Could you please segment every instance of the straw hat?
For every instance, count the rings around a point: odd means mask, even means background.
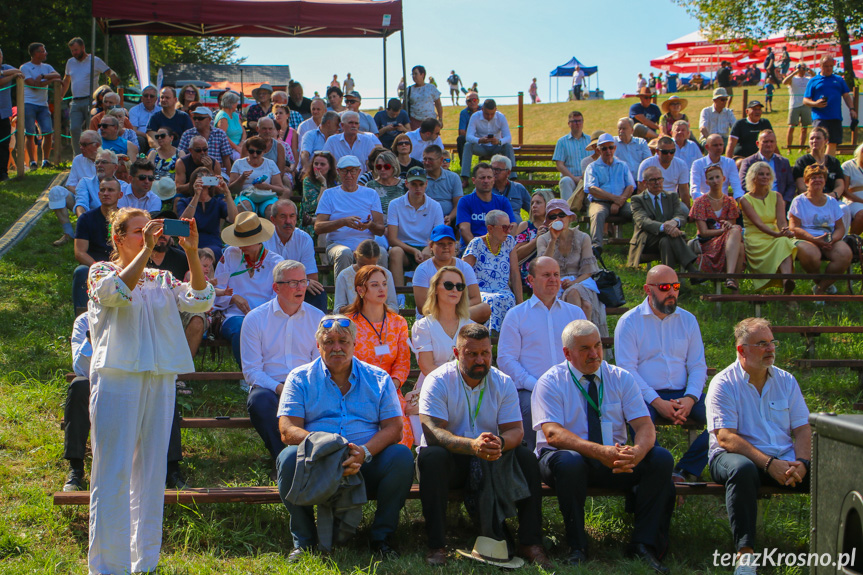
[[[603,130],[597,130],[592,132],[590,137],[590,141],[586,148],[587,151],[591,151],[597,146],[598,140],[603,134],[607,134],[607,132]]]
[[[238,247],[243,247],[265,242],[272,237],[275,229],[274,224],[268,220],[260,218],[253,212],[246,211],[239,214],[236,218],[234,224],[226,227],[221,233],[222,240],[228,245]]]
[[[686,107],[688,103],[688,100],[684,98],[680,98],[676,96],[671,96],[661,104],[661,108],[664,113],[669,113],[670,105],[675,102],[680,103],[680,107],[679,112],[682,112]]]
[[[489,537],[478,536],[471,551],[458,549],[457,553],[463,556],[483,563],[500,567],[514,569],[524,566],[524,560],[519,557],[514,557],[510,558],[506,541],[498,541]]]
[[[252,97],[257,100],[258,94],[261,90],[267,91],[271,93],[273,92],[272,86],[268,83],[263,83],[258,87],[252,90]]]
[[[161,200],[165,201],[173,199],[176,195],[176,188],[175,181],[169,177],[162,177],[157,180],[154,183],[151,190]]]

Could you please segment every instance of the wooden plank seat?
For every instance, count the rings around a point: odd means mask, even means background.
[[[858,383],[863,389],[863,360],[859,359],[807,359],[795,359],[793,362],[796,367],[803,369],[849,369],[857,372],[858,379]]]
[[[515,154],[517,165],[519,161],[541,161],[552,162],[553,154],[541,154],[528,151],[524,153],[517,153]]]
[[[553,187],[559,185],[559,178],[555,179],[518,179],[513,180],[527,187]]]
[[[180,491],[176,490],[165,490],[164,501],[166,505],[175,504],[191,505],[196,504],[231,503],[262,504],[281,504],[277,486],[253,486],[251,487],[230,487],[192,488]],[[693,484],[675,484],[676,494],[682,496],[699,496],[704,495],[725,496],[725,486],[715,483],[705,482]],[[90,491],[64,492],[53,493],[53,502],[54,506],[75,505],[89,505]],[[603,487],[588,488],[588,495],[592,497],[617,496],[626,496],[628,491]],[[794,494],[794,492],[771,486],[762,486],[759,490],[759,497]],[[548,485],[542,484],[542,496],[551,497],[556,495],[555,490]],[[419,499],[419,484],[413,484],[407,499]],[[459,490],[450,490],[449,498],[456,501],[463,499],[463,492]]]
[[[799,326],[772,326],[772,332],[775,334],[798,334],[804,337],[807,342],[807,355],[810,359],[814,354],[815,338],[823,334],[863,334],[863,326]]]
[[[770,294],[709,294],[699,296],[702,301],[719,303],[730,302],[746,302],[755,304],[755,317],[761,317],[761,306],[766,303],[775,302],[822,302],[831,303],[854,302],[863,302],[863,295],[850,295],[846,294],[832,295],[790,295],[778,294],[774,295]]]

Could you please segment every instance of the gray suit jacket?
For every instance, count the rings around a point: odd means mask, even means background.
[[[640,260],[649,236],[657,236],[662,233],[661,228],[662,224],[670,219],[677,219],[682,230],[688,220],[688,211],[676,192],[661,192],[662,219],[658,219],[652,194],[646,191],[631,197],[631,207],[633,216],[634,232],[630,242],[630,247],[627,266],[638,267]]]

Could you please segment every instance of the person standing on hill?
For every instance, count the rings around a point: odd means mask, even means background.
[[[459,75],[453,69],[450,75],[447,79],[450,94],[452,101],[454,107],[459,105],[460,90],[463,89],[463,84]]]

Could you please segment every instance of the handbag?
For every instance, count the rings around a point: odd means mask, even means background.
[[[596,255],[598,260],[603,269],[592,274],[592,278],[595,282],[599,290],[598,299],[607,307],[615,308],[626,306],[626,300],[621,279],[616,273],[608,269],[600,255]]]

